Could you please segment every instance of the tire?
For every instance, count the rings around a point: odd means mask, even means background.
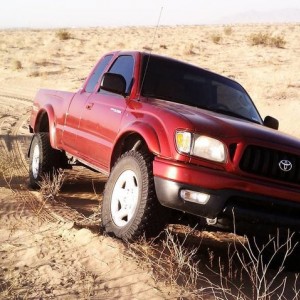
[[[131,241],[136,240],[144,235],[147,237],[154,236],[160,233],[167,221],[165,209],[160,205],[156,197],[154,185],[152,166],[152,158],[147,154],[131,150],[122,155],[116,163],[107,181],[104,192],[102,210],[102,224],[105,230],[109,234],[127,241]]]
[[[34,135],[31,145],[29,156],[29,185],[33,188],[39,188],[39,184],[41,181],[44,175],[49,174],[51,177],[57,168],[58,170],[59,164],[59,158],[60,152],[52,148],[50,142],[49,133],[38,133]]]

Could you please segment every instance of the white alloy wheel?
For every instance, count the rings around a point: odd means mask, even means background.
[[[133,217],[137,207],[139,194],[139,185],[136,174],[131,170],[126,170],[120,175],[115,184],[112,195],[111,204],[111,215],[114,223],[119,227],[123,227],[127,225]]]
[[[36,144],[33,151],[32,162],[32,174],[35,179],[37,179],[39,174],[40,157],[40,151],[39,146],[40,145]]]
[[[59,151],[52,148],[50,141],[49,134],[48,132],[43,132],[39,133],[36,133],[33,137],[30,147],[29,152],[29,184],[31,188],[35,189],[40,188],[40,183],[44,175],[47,174],[51,177],[49,178],[52,179],[53,172],[59,168],[60,161],[61,155]]]

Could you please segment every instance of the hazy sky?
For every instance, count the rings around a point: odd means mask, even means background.
[[[300,0],[211,0],[207,1],[197,0],[145,0],[46,0],[2,0],[2,4],[0,8],[0,28],[25,27],[36,27],[40,28],[51,27],[71,27],[94,26],[115,26],[156,25],[162,8],[160,25],[191,24],[203,24],[216,23],[225,17],[249,11],[261,11],[265,12],[277,10],[292,9],[300,9]]]

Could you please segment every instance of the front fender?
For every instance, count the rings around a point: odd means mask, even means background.
[[[155,155],[159,155],[161,152],[161,148],[158,136],[156,132],[153,127],[146,123],[140,122],[135,122],[131,124],[126,128],[126,129],[121,132],[120,133],[118,137],[117,142],[121,139],[121,137],[128,134],[129,133],[136,133],[143,137],[150,151]]]

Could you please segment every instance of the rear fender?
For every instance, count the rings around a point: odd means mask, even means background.
[[[56,136],[56,119],[53,107],[49,104],[47,104],[38,114],[36,120],[36,122],[34,128],[34,132],[49,132],[50,141],[52,148],[56,148],[57,143]],[[45,118],[49,119],[48,120],[48,128],[44,128],[41,126],[43,121],[45,121]]]

